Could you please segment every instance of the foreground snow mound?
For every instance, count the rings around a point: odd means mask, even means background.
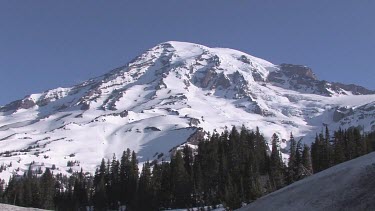
[[[7,178],[16,171],[21,176],[31,163],[34,169],[56,166],[54,173],[67,173],[73,171],[79,171],[81,167],[86,171],[94,172],[102,157],[111,158],[115,152],[118,159],[127,147],[138,152],[140,161],[169,159],[170,150],[189,140],[193,142],[203,136],[205,131],[211,132],[216,129],[220,132],[227,127],[244,125],[251,129],[258,126],[265,136],[269,137],[276,132],[283,138],[288,138],[291,131],[297,137],[308,136],[304,140],[309,142],[316,132],[320,132],[324,124],[328,124],[331,129],[344,128],[361,125],[364,131],[375,130],[375,92],[359,86],[338,84],[318,80],[312,70],[305,66],[285,64],[276,65],[264,60],[236,50],[221,48],[211,48],[197,44],[173,41],[160,44],[148,50],[134,59],[129,63],[102,76],[88,80],[73,87],[52,89],[42,93],[29,95],[22,99],[0,107],[0,163],[6,170],[0,172],[0,178]],[[75,166],[67,166],[68,161]],[[280,146],[285,147],[286,141]]]
[[[349,210],[375,210],[375,152],[338,165],[316,174],[263,197],[251,204],[243,208],[238,211],[248,211],[252,210],[257,211],[277,211],[324,210],[336,211]]]
[[[5,204],[0,204],[0,210],[3,211],[43,211],[45,210],[34,208],[27,208],[16,206]]]

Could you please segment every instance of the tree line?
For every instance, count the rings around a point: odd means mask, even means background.
[[[115,155],[111,160],[103,160],[94,175],[80,171],[67,176],[60,173],[55,175],[47,168],[44,173],[34,171],[30,168],[23,176],[12,176],[6,187],[0,182],[0,196],[2,202],[21,206],[61,210],[85,210],[89,207],[95,210],[103,210],[125,208],[129,210],[160,210],[174,208],[208,207],[213,208],[220,204],[228,208],[233,209],[241,207],[242,203],[249,203],[266,194],[272,192],[296,181],[337,164],[373,151],[375,144],[375,133],[362,134],[358,128],[334,131],[332,138],[328,129],[323,133],[317,134],[316,138],[310,147],[295,139],[291,133],[289,143],[289,160],[283,160],[280,145],[281,141],[278,135],[274,134],[269,145],[259,130],[249,130],[243,127],[239,130],[234,126],[230,131],[226,130],[220,134],[215,132],[196,146],[186,144],[173,152],[170,161],[156,162],[145,162],[139,174],[137,155],[128,148],[118,160]]]
[[[346,130],[340,129],[334,132],[332,137],[327,126],[324,133],[317,134],[314,141],[311,146],[312,162],[314,172],[319,172],[333,166],[346,161],[353,159],[371,152],[375,150],[375,132],[370,133],[366,134],[361,133],[361,129],[358,127],[352,127]]]

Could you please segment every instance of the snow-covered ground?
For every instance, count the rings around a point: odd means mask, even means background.
[[[16,206],[4,204],[0,204],[0,210],[3,211],[45,211],[41,209],[31,208],[27,208]]]
[[[295,137],[307,136],[304,140],[307,144],[327,123],[332,130],[340,127],[363,126],[365,131],[375,130],[375,94],[367,89],[360,96],[361,86],[349,91],[327,82],[316,80],[305,66],[280,66],[236,50],[219,48],[211,48],[196,44],[172,41],[160,44],[150,49],[126,65],[101,76],[87,81],[72,87],[49,90],[43,93],[29,95],[23,99],[9,104],[0,108],[0,163],[9,167],[0,174],[0,178],[7,178],[16,171],[21,175],[33,161],[33,168],[58,167],[53,171],[65,173],[71,168],[66,165],[68,161],[79,161],[71,169],[93,172],[103,157],[111,159],[115,152],[118,158],[127,147],[136,151],[141,162],[157,159],[168,159],[170,150],[183,143],[200,128],[211,133],[216,128],[219,132],[233,125],[240,127],[243,123],[248,128],[259,127],[267,138],[277,132],[283,140],[288,138],[291,131]],[[287,143],[283,142],[280,147],[286,147]],[[292,72],[297,68],[297,73]]]
[[[375,210],[375,152],[341,164],[340,164],[302,180],[263,197],[238,211],[276,211],[298,211],[303,210],[308,211],[312,210],[316,211],[321,210],[339,211],[348,210]]]
[[[216,208],[214,208],[207,206],[204,207],[205,210],[218,211],[223,211],[227,210],[222,206],[224,205],[219,204],[221,205],[217,205]],[[168,211],[198,211],[202,210],[202,208],[196,207],[192,208],[184,209],[169,209]],[[164,210],[166,211],[168,210]]]

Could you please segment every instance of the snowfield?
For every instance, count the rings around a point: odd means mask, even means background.
[[[375,152],[369,154],[347,162],[338,165],[299,181],[259,199],[245,207],[237,210],[242,211],[272,211],[276,210],[281,211],[289,211],[312,210],[316,211],[321,210],[339,211],[350,210],[375,210],[375,179]]]
[[[171,149],[177,147],[186,141],[193,142],[202,135],[202,131],[211,132],[215,130],[222,131],[227,127],[244,125],[249,128],[259,127],[268,139],[274,133],[287,140],[291,131],[297,137],[304,137],[305,143],[310,143],[315,135],[327,124],[332,130],[341,127],[362,126],[364,131],[375,130],[375,92],[359,86],[337,84],[318,80],[308,67],[297,65],[276,65],[264,60],[236,50],[219,48],[211,48],[196,44],[172,41],[157,45],[137,57],[129,63],[104,75],[87,81],[72,87],[49,90],[43,93],[33,94],[4,106],[0,107],[0,163],[8,168],[0,174],[0,178],[8,178],[12,173],[22,174],[32,164],[33,169],[57,166],[54,172],[67,174],[70,169],[77,172],[80,168],[93,173],[103,157],[111,159],[114,153],[119,157],[127,147],[138,152],[140,163],[149,160],[168,160]],[[77,161],[73,167],[67,166],[67,161]],[[287,147],[287,142],[283,141],[281,147]]]

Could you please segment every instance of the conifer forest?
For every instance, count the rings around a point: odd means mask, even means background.
[[[53,169],[47,168],[44,172],[32,170],[27,171],[23,176],[12,176],[8,182],[2,180],[0,190],[0,198],[2,203],[14,204],[20,206],[66,211],[75,210],[117,210],[121,209],[147,211],[197,207],[203,209],[213,209],[220,204],[229,210],[241,207],[242,203],[249,203],[266,194],[340,163],[350,160],[373,151],[375,147],[375,132],[364,134],[357,128],[341,129],[332,132],[326,127],[325,131],[317,135],[311,146],[303,144],[301,140],[296,140],[291,133],[288,148],[289,158],[283,161],[279,145],[281,141],[277,134],[273,135],[269,145],[258,128],[250,130],[243,127],[239,130],[234,127],[220,134],[215,132],[205,140],[201,140],[196,147],[186,144],[172,151],[170,161],[149,161],[144,163],[142,169],[138,169],[138,162],[136,153],[127,148],[122,155],[114,155],[111,160],[102,160],[94,175],[87,173],[82,168],[80,172],[71,172],[70,176],[59,174],[53,174]]]

